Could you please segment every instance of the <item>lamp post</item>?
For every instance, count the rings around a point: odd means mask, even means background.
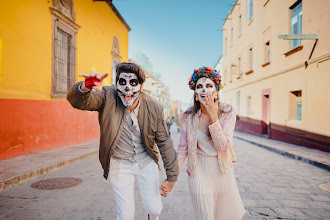
[[[233,72],[231,73],[236,74],[236,65],[234,64],[231,65],[232,71]]]

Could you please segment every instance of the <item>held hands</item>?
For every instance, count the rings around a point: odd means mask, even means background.
[[[103,79],[107,77],[110,74],[106,73],[103,75],[98,74],[100,73],[95,73],[93,70],[90,75],[89,75],[82,73],[78,75],[85,78],[85,80],[83,84],[82,83],[81,89],[84,91],[88,91],[92,89],[96,90],[97,91],[101,91],[102,89],[102,83]]]
[[[175,183],[175,181],[169,181],[165,180],[161,182],[161,187],[160,185],[159,189],[162,190],[161,196],[166,197],[167,197],[167,196],[171,191]]]
[[[202,106],[206,109],[207,113],[209,116],[211,120],[211,124],[212,124],[218,120],[218,111],[220,100],[217,100],[215,103],[214,100],[212,97],[212,94],[209,92],[208,92],[206,97],[206,101],[204,102],[201,100],[200,102]]]

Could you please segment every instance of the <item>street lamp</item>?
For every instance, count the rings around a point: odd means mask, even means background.
[[[236,65],[234,64],[231,65],[232,71],[233,72],[231,73],[236,74]]]

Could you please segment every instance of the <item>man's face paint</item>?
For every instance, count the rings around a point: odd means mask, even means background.
[[[212,94],[212,98],[214,99],[217,93],[216,88],[214,82],[210,79],[206,77],[202,77],[197,81],[196,85],[195,92],[198,96],[198,98],[199,100],[204,102],[205,104],[207,92],[211,93]]]
[[[138,81],[138,80],[137,76],[133,73],[124,73],[124,72],[119,75],[119,78],[116,85],[118,94],[121,99],[124,106],[128,107],[132,106],[135,101],[139,96],[141,89],[141,85]]]

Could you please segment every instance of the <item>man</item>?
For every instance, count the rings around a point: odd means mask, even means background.
[[[135,177],[137,178],[144,207],[151,219],[158,219],[162,209],[161,196],[166,197],[171,190],[178,176],[178,165],[177,156],[171,139],[166,129],[163,117],[163,109],[161,104],[150,96],[143,92],[143,84],[145,81],[145,75],[142,69],[137,65],[133,63],[119,63],[116,68],[116,85],[110,87],[106,86],[102,88],[102,81],[108,74],[101,75],[93,72],[89,75],[81,74],[79,75],[85,77],[85,82],[78,82],[70,89],[67,95],[68,100],[74,108],[83,110],[98,111],[101,136],[100,139],[99,159],[104,171],[104,175],[105,179],[109,178],[112,187],[117,208],[117,220],[133,220],[135,211],[134,194],[134,185]],[[158,148],[162,157],[166,171],[167,179],[163,181],[159,188],[159,181]],[[163,191],[161,195],[159,189]]]

